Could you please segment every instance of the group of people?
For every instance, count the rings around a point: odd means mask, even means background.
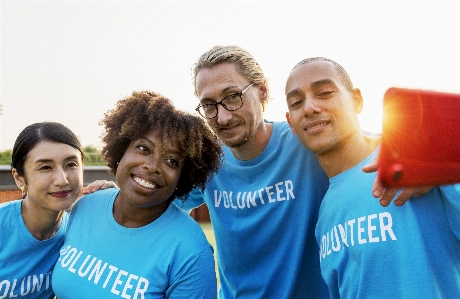
[[[208,179],[219,168],[222,154],[221,144],[202,118],[176,109],[170,100],[159,94],[148,91],[141,91],[119,101],[116,107],[105,114],[102,153],[111,171],[115,174],[119,188],[110,188],[83,196],[76,202],[82,188],[83,166],[83,150],[76,136],[62,124],[47,122],[30,125],[20,133],[13,148],[12,171],[17,185],[24,193],[23,199],[6,203],[0,207],[0,298],[133,298],[216,298],[216,276],[213,250],[200,227],[187,213],[171,203],[174,199],[183,198],[194,188],[203,189]],[[96,188],[114,186],[98,182]]]
[[[176,109],[167,98],[150,91],[136,92],[118,102],[116,108],[105,114],[102,153],[110,169],[116,176],[118,187],[106,182],[92,184],[89,190],[104,189],[78,198],[82,188],[83,153],[78,139],[68,128],[56,123],[40,123],[29,126],[18,136],[13,150],[12,173],[18,186],[23,192],[23,199],[0,205],[0,298],[136,298],[460,298],[460,185],[398,190],[384,188],[376,178],[379,138],[363,134],[356,116],[363,108],[363,98],[341,65],[330,59],[319,57],[303,60],[292,69],[286,83],[287,122],[272,122],[264,119],[263,112],[269,98],[269,85],[261,67],[251,54],[237,46],[216,46],[200,56],[194,67],[193,78],[199,116]],[[207,203],[216,240],[216,254],[220,283],[217,290],[213,250],[200,228],[186,212],[202,204]]]

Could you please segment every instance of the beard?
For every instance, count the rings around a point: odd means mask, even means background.
[[[230,148],[238,148],[246,144],[251,138],[250,134],[244,134],[243,136],[239,137],[235,140],[231,140],[227,138],[227,139],[220,137],[218,137],[222,140],[223,144]]]
[[[228,137],[223,128],[217,124],[212,127],[213,130],[222,142],[225,145],[230,148],[238,148],[246,144],[254,136],[254,130],[249,129],[249,130],[244,132],[241,136],[232,136]],[[238,124],[244,126],[245,124],[243,123]]]

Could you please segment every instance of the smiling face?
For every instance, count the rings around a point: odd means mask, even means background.
[[[356,114],[361,112],[362,106],[362,98],[359,89],[348,90],[342,82],[333,64],[327,61],[314,61],[299,66],[292,70],[287,81],[285,93],[289,112],[286,116],[292,130],[306,147],[318,155],[324,154],[345,144],[359,128]]]
[[[75,201],[80,193],[83,183],[83,166],[81,154],[78,150],[66,144],[46,141],[41,141],[30,151],[24,165],[24,177],[19,175],[15,169],[13,169],[13,176],[19,186],[26,186],[27,194],[25,200],[29,204],[42,209],[56,211],[61,211],[70,207]]]
[[[158,136],[155,129],[132,141],[131,141],[118,165],[116,176],[120,189],[119,199],[126,205],[136,208],[147,208],[164,207],[169,205],[169,200],[173,193],[178,183],[184,164],[183,159],[181,155],[179,142],[175,139],[163,142]]]
[[[224,144],[231,148],[237,148],[251,141],[260,128],[263,126],[263,111],[262,103],[266,94],[266,90],[264,85],[258,85],[254,84],[242,95],[243,103],[242,107],[234,111],[228,111],[220,105],[217,106],[218,111],[218,115],[211,119],[206,119],[209,125]],[[225,97],[240,92],[251,83],[245,76],[240,73],[234,63],[225,62],[215,65],[210,68],[204,68],[199,71],[196,77],[196,91],[201,104],[214,104],[220,101]]]

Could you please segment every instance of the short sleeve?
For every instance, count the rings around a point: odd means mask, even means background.
[[[200,189],[193,189],[185,200],[177,199],[174,200],[173,203],[180,208],[189,212],[193,209],[198,207],[204,203],[204,200],[202,192]]]
[[[452,230],[455,234],[456,238],[460,240],[460,184],[453,185],[449,185],[441,186],[440,189],[443,195],[443,199],[447,217]]]

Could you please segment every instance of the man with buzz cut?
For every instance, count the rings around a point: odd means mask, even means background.
[[[335,61],[320,57],[314,57],[302,61],[295,66],[288,78],[285,91],[288,108],[287,119],[292,129],[306,148],[314,153],[329,179],[329,188],[321,204],[315,233],[319,249],[317,257],[320,262],[321,273],[328,286],[331,298],[460,298],[460,185],[449,185],[433,188],[426,194],[409,201],[402,208],[395,205],[383,207],[369,193],[377,173],[364,173],[361,169],[378,155],[379,143],[364,136],[356,115],[362,111],[363,101],[360,90],[354,87],[346,71]]]

